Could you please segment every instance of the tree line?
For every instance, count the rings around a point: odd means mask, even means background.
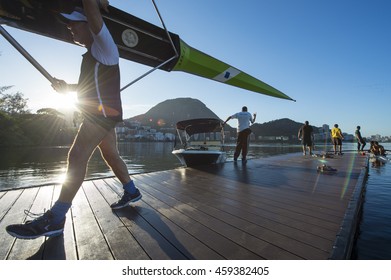
[[[36,114],[31,113],[27,105],[27,100],[21,92],[8,93],[12,86],[0,86],[0,147],[14,146],[37,145],[43,146],[68,145],[71,143],[76,132],[76,129],[68,124],[63,114],[52,108],[45,108],[38,110]]]

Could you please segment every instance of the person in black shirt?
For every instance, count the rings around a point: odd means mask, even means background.
[[[357,126],[357,128],[355,132],[355,136],[357,141],[357,150],[359,151],[363,151],[366,144],[366,143],[365,139],[361,136],[360,127],[361,126]]]
[[[306,151],[308,147],[309,154],[312,155],[313,141],[314,139],[313,130],[312,126],[310,126],[308,121],[305,121],[305,124],[300,128],[298,132],[298,136],[299,140],[301,140],[303,147],[303,155],[306,155]]]

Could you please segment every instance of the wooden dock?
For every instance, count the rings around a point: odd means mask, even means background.
[[[185,259],[213,260],[226,259],[264,259],[279,260],[311,259],[315,260],[348,258],[352,246],[367,173],[368,161],[365,156],[353,152],[327,159],[304,156],[298,153],[259,159],[249,160],[246,165],[230,162],[220,165],[196,168],[185,168],[135,175],[134,179],[143,196],[142,200],[131,206],[113,212],[108,206],[117,199],[122,190],[121,184],[114,178],[85,181],[79,191],[67,216],[64,234],[58,237],[29,240],[15,239],[5,232],[6,225],[23,222],[26,218],[23,209],[39,214],[49,208],[59,195],[60,186],[52,185],[0,192],[0,259],[6,260],[27,259],[105,260],[116,259],[129,260],[152,259],[157,260],[172,259],[176,260]],[[338,170],[332,174],[318,173],[316,167],[324,162]]]

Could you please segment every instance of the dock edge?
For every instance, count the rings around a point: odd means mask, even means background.
[[[354,245],[356,239],[357,231],[360,222],[361,212],[362,208],[364,199],[365,188],[368,176],[369,165],[369,158],[367,157],[366,161],[366,165],[362,168],[349,203],[343,220],[340,229],[338,233],[331,253],[329,259],[332,260],[347,260],[351,258],[352,253]]]

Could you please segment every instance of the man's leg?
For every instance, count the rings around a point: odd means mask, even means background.
[[[96,146],[100,143],[108,131],[97,125],[85,120],[80,128],[68,155],[68,165],[65,182],[63,184],[59,198],[50,210],[46,211],[43,215],[38,217],[31,221],[21,224],[10,225],[6,227],[7,232],[14,237],[25,239],[33,239],[42,236],[46,236],[50,237],[62,234],[64,227],[66,214],[70,207],[73,199],[81,185],[84,179],[87,165],[89,159]]]
[[[127,206],[129,203],[139,201],[142,197],[140,192],[135,186],[129,175],[126,164],[120,156],[118,151],[115,131],[113,128],[106,136],[99,145],[99,148],[103,157],[107,164],[112,170],[116,176],[120,181],[123,184],[124,192],[120,200],[110,205],[112,209],[119,209]]]
[[[242,150],[241,133],[242,132],[238,132],[237,140],[236,145],[235,151],[234,154],[234,161],[236,161],[240,154]]]
[[[65,202],[71,203],[82,183],[85,177],[88,161],[95,149],[106,135],[107,135],[108,131],[102,127],[89,121],[84,121],[80,128],[68,155],[68,163],[66,175],[66,178],[62,186],[61,192],[58,201]]]
[[[131,181],[126,164],[120,156],[118,151],[115,131],[113,128],[106,136],[99,145],[100,152],[103,158],[107,164],[112,170],[121,183],[125,185]]]
[[[245,130],[242,136],[242,160],[245,161],[247,156],[249,144],[251,131]]]

